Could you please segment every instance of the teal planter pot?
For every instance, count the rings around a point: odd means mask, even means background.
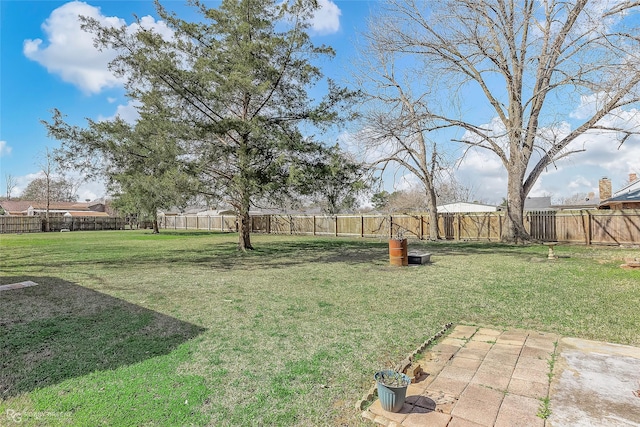
[[[407,388],[411,381],[407,375],[391,370],[378,371],[374,376],[375,381],[376,379],[378,396],[382,407],[385,411],[394,412],[399,412],[401,409],[405,401]]]

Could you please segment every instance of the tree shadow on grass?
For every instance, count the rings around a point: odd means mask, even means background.
[[[199,261],[207,263],[216,269],[251,268],[261,269],[270,268],[285,268],[300,265],[306,265],[315,263],[334,264],[359,264],[384,263],[388,262],[388,249],[387,242],[381,243],[369,240],[345,239],[321,239],[313,240],[302,238],[298,240],[294,236],[291,240],[268,242],[261,242],[257,245],[255,250],[243,253],[232,247],[219,244],[210,246],[209,256],[204,255]]]
[[[97,265],[111,269],[131,268],[132,264],[142,266],[150,264],[155,265],[174,265],[178,266],[197,265],[205,265],[217,270],[250,269],[278,269],[313,263],[333,263],[356,264],[378,262],[388,262],[387,242],[382,243],[369,240],[345,239],[321,239],[315,240],[293,237],[288,239],[268,242],[262,241],[255,245],[256,249],[242,252],[237,249],[237,243],[228,241],[205,243],[197,249],[168,249],[163,252],[146,253],[142,251],[127,256],[126,262],[117,262],[109,256],[97,256],[95,260],[65,261],[69,265]],[[33,262],[39,266],[46,267],[48,262]],[[128,251],[124,247],[123,252]]]
[[[54,277],[13,277],[1,279],[3,284],[9,280],[13,283],[29,280],[36,282],[38,286],[0,292],[0,400],[96,371],[113,369],[169,353],[179,345],[203,332],[203,328]]]
[[[164,245],[165,250],[141,251],[132,252],[125,243],[116,248],[112,246],[98,249],[94,257],[76,260],[65,260],[66,264],[71,266],[104,267],[110,269],[127,269],[134,265],[141,266],[173,265],[177,267],[193,265],[205,266],[214,270],[232,270],[236,269],[251,270],[278,269],[318,263],[342,265],[355,265],[364,264],[386,267],[389,262],[388,243],[386,238],[335,238],[300,236],[286,236],[274,235],[272,240],[268,235],[255,235],[258,237],[254,243],[256,250],[244,253],[237,250],[235,239],[222,241],[215,239],[209,242],[204,242],[195,248],[176,248]],[[455,242],[443,241],[433,242],[409,240],[409,249],[433,253],[432,262],[436,263],[439,256],[463,256],[485,254],[509,256],[528,259],[542,255],[546,256],[546,247],[540,248],[510,245],[494,242]],[[38,259],[26,258],[24,264],[18,263],[14,268],[18,271],[27,267],[45,268],[58,266],[59,260]],[[171,231],[164,234],[162,239],[184,239],[189,237],[184,233]],[[210,232],[199,232],[203,235],[215,235],[220,233]],[[149,234],[150,242],[155,238]]]
[[[389,261],[388,242],[386,238],[381,239],[331,238],[300,236],[284,236],[276,235],[277,240],[254,242],[256,249],[245,253],[238,251],[236,243],[227,241],[204,244],[201,250],[185,249],[174,249],[161,255],[155,255],[148,257],[143,253],[131,256],[129,261],[139,264],[149,263],[206,265],[215,270],[227,270],[240,269],[247,270],[280,269],[316,263],[357,265],[364,264],[387,266]],[[409,250],[417,250],[423,252],[430,252],[436,259],[440,256],[498,255],[511,256],[528,259],[537,254],[524,246],[517,246],[494,242],[455,242],[443,241],[431,242],[415,240],[409,240]],[[103,262],[111,268],[123,268],[126,264],[111,262],[107,260]],[[547,250],[542,246],[540,251]]]

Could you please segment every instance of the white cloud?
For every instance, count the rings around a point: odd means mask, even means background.
[[[391,155],[394,148],[393,142],[391,141],[387,144],[370,143],[371,139],[369,135],[370,132],[367,128],[354,133],[347,131],[341,133],[337,139],[339,144],[342,149],[352,154],[358,160],[365,163],[372,163],[380,159]]]
[[[97,121],[109,121],[119,117],[126,122],[132,124],[138,120],[139,116],[138,112],[137,107],[141,105],[139,101],[131,100],[125,105],[118,105],[115,112],[112,116],[108,117],[99,116]]]
[[[12,192],[12,195],[16,195],[20,196],[24,190],[25,190],[29,183],[35,179],[42,177],[42,172],[35,173],[31,173],[26,175],[20,176],[15,176],[15,187]]]
[[[580,105],[573,110],[568,116],[575,119],[583,120],[592,117],[600,106],[604,99],[605,94],[603,92],[599,92],[599,93],[587,95],[582,95],[580,98]]]
[[[535,197],[551,195],[556,202],[579,193],[598,192],[598,180],[605,176],[611,178],[614,189],[621,187],[628,179],[628,174],[633,172],[640,173],[640,137],[634,136],[628,139],[623,145],[619,145],[621,134],[612,131],[592,130],[578,137],[564,149],[563,153],[577,151],[547,166],[527,196]],[[476,198],[499,202],[507,194],[507,175],[502,164],[497,156],[487,150],[481,150],[471,148],[459,163],[455,174],[459,182],[471,182]],[[598,124],[606,128],[622,128],[640,133],[640,111],[633,109],[625,111],[620,110],[604,117]],[[570,133],[572,129],[570,123],[562,122],[551,127],[540,129],[539,144],[561,139]],[[602,96],[584,96],[581,105],[572,113],[574,118],[586,117]],[[482,126],[493,135],[502,135],[504,127],[496,119]],[[532,157],[528,172],[541,157],[541,152],[535,152]],[[503,137],[499,144],[506,150],[506,142]],[[474,140],[468,132],[463,138]]]
[[[104,16],[98,8],[79,1],[74,1],[65,4],[54,10],[42,25],[47,41],[39,39],[26,39],[23,44],[23,52],[26,57],[44,66],[50,73],[59,75],[63,80],[76,86],[87,94],[98,93],[107,88],[121,85],[123,80],[117,77],[108,69],[108,65],[116,56],[116,51],[108,49],[98,50],[93,43],[93,35],[82,30],[79,17],[84,16],[96,19],[101,25],[111,27],[120,27],[127,24],[122,18]],[[162,21],[157,22],[151,17],[147,16],[140,19],[144,26],[151,27],[164,35],[168,35],[172,33]],[[140,26],[135,23],[129,26],[129,31],[136,31]]]
[[[422,188],[423,184],[420,181],[415,175],[410,173],[406,173],[398,178],[394,183],[393,187],[395,191],[409,191],[418,188]]]
[[[0,157],[3,157],[7,155],[10,155],[12,151],[12,147],[8,145],[8,144],[6,141],[2,140],[0,140]]]
[[[340,17],[342,13],[338,6],[331,0],[318,0],[319,9],[314,14],[310,21],[312,30],[319,34],[332,34],[338,32],[340,28]]]
[[[465,157],[458,162],[457,167],[454,173],[456,180],[463,183],[469,183],[473,193],[472,196],[474,200],[481,200],[491,203],[499,204],[506,195],[507,189],[507,176],[506,171],[499,158],[494,154],[486,150],[478,149],[469,149],[466,154]]]
[[[65,178],[74,182],[80,182],[77,192],[77,200],[83,202],[87,199],[92,200],[105,197],[107,194],[106,187],[104,183],[100,181],[95,181],[87,182],[83,181],[82,177],[78,172],[72,171],[66,174],[65,173]],[[31,173],[24,175],[15,177],[16,181],[16,185],[12,193],[12,195],[20,196],[32,180],[44,177],[43,173],[40,171],[35,173]]]
[[[107,193],[106,188],[103,183],[99,182],[86,182],[81,184],[76,193],[78,197],[77,201],[84,202],[87,200],[92,201],[97,199],[106,197]]]

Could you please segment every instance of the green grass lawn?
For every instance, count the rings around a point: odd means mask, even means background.
[[[237,253],[235,234],[163,231],[159,236],[143,231],[0,235],[0,285],[31,279],[41,286],[0,292],[0,425],[157,426],[208,425],[362,425],[360,414],[354,405],[373,383],[373,372],[398,362],[448,322],[537,330],[640,346],[640,272],[619,269],[625,257],[639,255],[639,250],[561,245],[555,249],[560,260],[546,261],[547,248],[540,245],[520,247],[489,243],[436,243],[410,242],[410,249],[421,247],[433,253],[431,265],[396,268],[388,266],[387,242],[374,239],[329,239],[305,237],[254,235],[255,252]]]

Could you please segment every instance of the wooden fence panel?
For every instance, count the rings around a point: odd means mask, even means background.
[[[271,226],[270,233],[275,234],[291,234],[291,225],[290,221],[289,216],[283,215],[271,215]]]
[[[441,238],[449,240],[453,240],[455,238],[454,227],[454,222],[455,214],[451,213],[443,213],[438,216],[438,227],[439,233]]]
[[[63,229],[67,229],[71,231],[116,230],[121,230],[125,228],[126,222],[125,218],[113,217],[69,217],[54,216],[49,219],[49,231],[54,232],[58,232]],[[23,233],[40,232],[44,231],[44,219],[39,216],[26,216],[18,217],[0,216],[0,234],[5,233]]]
[[[251,227],[253,232],[262,233],[268,233],[270,228],[269,223],[269,215],[256,215],[251,217],[252,219]]]
[[[290,217],[290,234],[314,234],[314,229],[313,216],[307,216],[298,215]]]
[[[26,233],[41,232],[42,225],[39,217],[27,216],[0,216],[0,234],[17,233]]]
[[[391,237],[394,237],[401,234],[406,238],[422,238],[421,231],[421,215],[391,215],[392,226]]]
[[[389,237],[389,216],[363,216],[364,231],[363,231],[364,237]]]
[[[640,243],[640,211],[636,210],[625,210],[623,211],[611,211],[604,213],[606,211],[600,211],[594,212],[591,216],[592,219],[591,224],[592,243],[601,244],[635,244]]]
[[[640,244],[640,210],[612,211],[584,211],[554,211],[528,212],[525,216],[525,228],[535,239],[543,241],[556,241],[568,243],[601,244]],[[429,238],[429,219],[427,215],[340,215],[336,216],[274,215],[260,215],[252,217],[252,232],[280,234],[296,234],[375,237],[384,238],[397,235],[400,229],[406,237],[424,239]],[[463,240],[500,240],[504,228],[505,214],[498,212],[484,213],[452,214],[448,213],[438,215],[439,231],[441,238]],[[164,228],[175,229],[197,228],[210,230],[237,231],[235,215],[212,217],[190,217],[166,217],[162,223]]]
[[[500,216],[493,213],[478,213],[476,214],[465,214],[459,215],[458,221],[459,227],[459,239],[464,240],[500,240]],[[455,226],[455,222],[454,220],[453,226]]]
[[[313,230],[316,235],[331,235],[335,234],[336,219],[332,216],[314,216],[315,221],[314,230]]]
[[[559,213],[555,217],[556,225],[555,229],[556,235],[556,241],[572,243],[581,243],[588,244],[588,235],[587,231],[589,216],[584,211],[580,210],[581,211],[567,211]]]
[[[534,212],[528,212],[526,215],[529,221],[529,233],[533,239],[544,241],[558,241],[556,226],[556,219],[557,211],[536,211]]]
[[[337,229],[337,235],[344,236],[362,236],[363,232],[362,227],[362,216],[337,216],[335,220]]]
[[[208,225],[208,230],[218,230],[222,231],[223,225],[223,217],[219,216],[215,216],[217,217],[210,217],[210,219]]]

